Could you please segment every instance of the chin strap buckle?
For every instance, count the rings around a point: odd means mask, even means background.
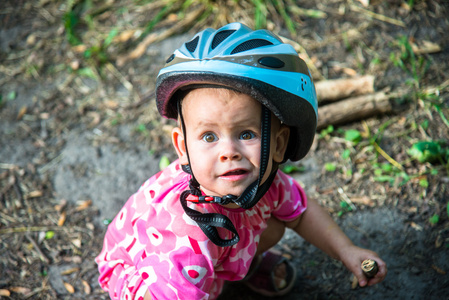
[[[186,198],[187,201],[195,203],[215,203],[223,205],[229,204],[229,203],[233,202],[233,200],[237,199],[237,197],[233,195],[226,195],[222,197],[214,196],[199,196],[189,193],[189,194]]]

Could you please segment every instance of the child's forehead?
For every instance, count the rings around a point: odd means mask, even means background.
[[[193,107],[200,106],[207,105],[207,108],[211,108],[227,106],[232,109],[233,108],[237,108],[240,110],[244,110],[253,111],[256,107],[257,109],[261,108],[261,104],[256,100],[250,96],[244,93],[228,88],[212,88],[204,87],[202,88],[197,88],[193,89],[186,94],[184,98],[182,103],[183,111],[187,110]]]

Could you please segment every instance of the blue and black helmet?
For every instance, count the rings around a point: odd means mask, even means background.
[[[156,93],[157,107],[162,116],[174,119],[178,117],[176,94],[179,90],[187,88],[191,85],[211,84],[231,88],[249,95],[258,101],[267,108],[284,124],[290,127],[290,138],[284,161],[288,159],[295,161],[304,157],[311,147],[316,129],[317,121],[317,97],[311,74],[306,64],[299,56],[292,46],[284,43],[274,34],[266,30],[252,30],[248,27],[239,23],[231,23],[217,30],[209,28],[198,33],[189,41],[185,43],[168,58],[164,67],[160,71],[157,78]]]

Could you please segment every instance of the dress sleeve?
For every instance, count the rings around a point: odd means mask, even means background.
[[[303,189],[296,180],[279,170],[278,173],[269,192],[273,200],[274,206],[272,213],[277,219],[288,222],[293,220],[300,216],[307,208],[307,198]]]

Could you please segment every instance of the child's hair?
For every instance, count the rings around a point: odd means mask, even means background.
[[[237,90],[250,96],[262,104],[261,129],[261,148],[259,178],[247,187],[241,195],[225,195],[221,197],[201,196],[199,185],[189,165],[183,165],[183,169],[192,175],[190,190],[181,194],[181,202],[185,211],[201,228],[211,241],[220,246],[229,246],[238,242],[238,235],[232,223],[225,216],[217,214],[207,217],[203,214],[188,207],[186,203],[193,197],[196,203],[212,203],[226,204],[233,202],[246,209],[253,207],[268,190],[276,175],[277,167],[272,168],[268,178],[262,182],[268,163],[270,152],[271,112],[290,129],[290,136],[283,160],[298,160],[304,157],[310,149],[316,129],[317,119],[317,100],[312,78],[309,70],[292,46],[283,43],[280,38],[266,30],[254,31],[241,23],[231,23],[217,30],[207,29],[197,34],[173,53],[167,60],[165,66],[158,74],[156,88],[156,100],[158,109],[162,116],[174,119],[179,118],[185,135],[184,121],[182,116],[181,101],[189,89],[205,87],[219,87]],[[223,227],[234,233],[234,237],[229,240],[222,240],[215,227]],[[189,159],[186,143],[187,160]]]

